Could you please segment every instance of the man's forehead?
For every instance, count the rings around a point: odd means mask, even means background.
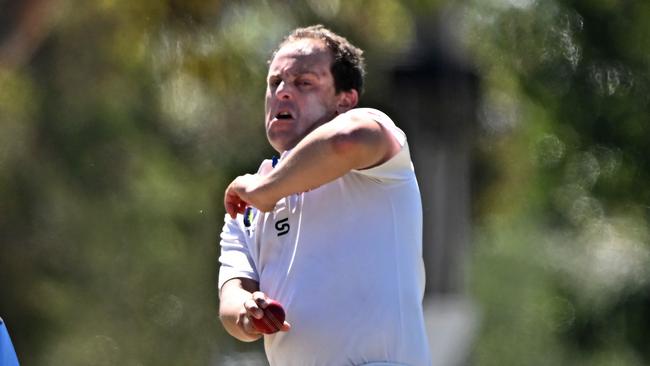
[[[284,54],[306,55],[313,54],[317,54],[324,53],[329,54],[329,50],[323,40],[311,38],[304,38],[295,40],[289,42],[284,45],[278,50],[277,55]]]
[[[315,39],[299,39],[286,44],[279,49],[272,61],[270,66],[269,71],[279,71],[288,67],[293,68],[302,68],[314,66],[320,62],[325,61],[329,64],[332,60],[331,52],[327,47],[323,41]]]

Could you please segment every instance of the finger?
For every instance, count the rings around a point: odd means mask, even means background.
[[[236,218],[238,199],[238,198],[234,193],[229,186],[226,190],[224,197],[224,206],[226,210],[227,213],[234,219]]]
[[[237,210],[235,206],[227,202],[225,206],[227,214],[233,219],[236,219]]]
[[[238,213],[243,214],[247,206],[247,202],[241,199],[238,194],[229,187],[226,192],[224,199],[224,204],[226,211],[231,217],[231,218],[235,219]]]
[[[267,301],[268,298],[265,293],[260,291],[257,291],[252,294],[253,299],[260,308],[262,309],[266,308],[268,304]]]
[[[239,204],[229,203],[229,204],[226,208],[227,213],[229,214],[232,219],[236,219],[238,213],[244,213]]]
[[[260,319],[264,317],[264,312],[252,298],[245,300],[244,304],[247,314],[247,316],[252,317],[258,319]]]
[[[284,331],[286,332],[290,330],[291,328],[291,327],[290,323],[289,323],[285,321],[282,325],[280,329],[280,331]]]
[[[247,314],[248,313],[244,313],[238,322],[246,333],[253,335],[261,335],[262,333],[256,328],[251,319]]]

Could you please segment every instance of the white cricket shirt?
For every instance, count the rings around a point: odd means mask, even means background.
[[[364,170],[355,170],[331,182],[313,190],[281,199],[271,213],[261,213],[254,209],[251,223],[247,228],[241,214],[234,220],[226,215],[221,241],[219,288],[228,280],[237,277],[249,278],[259,282],[261,291],[283,304],[291,330],[264,336],[266,354],[271,365],[286,366],[331,365],[431,365],[423,317],[422,302],[425,281],[422,257],[422,217],[421,200],[405,135],[384,113],[367,107],[346,112],[369,115],[394,134],[402,147],[398,154],[379,166]]]

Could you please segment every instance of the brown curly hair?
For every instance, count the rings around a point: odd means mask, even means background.
[[[273,52],[271,59],[272,60],[280,49],[285,45],[291,42],[307,38],[322,40],[332,53],[334,60],[330,69],[334,79],[335,89],[337,93],[341,91],[357,90],[358,94],[362,95],[365,72],[365,65],[363,55],[363,51],[350,43],[347,39],[339,35],[319,24],[307,27],[295,29],[287,36],[283,40]]]

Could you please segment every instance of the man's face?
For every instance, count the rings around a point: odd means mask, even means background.
[[[335,91],[334,80],[330,70],[333,61],[333,57],[323,41],[312,39],[302,39],[285,44],[276,54],[270,65],[267,79],[266,102],[266,118],[265,122],[267,137],[274,149],[281,152],[292,148],[312,130],[335,117],[337,113],[338,98]]]

